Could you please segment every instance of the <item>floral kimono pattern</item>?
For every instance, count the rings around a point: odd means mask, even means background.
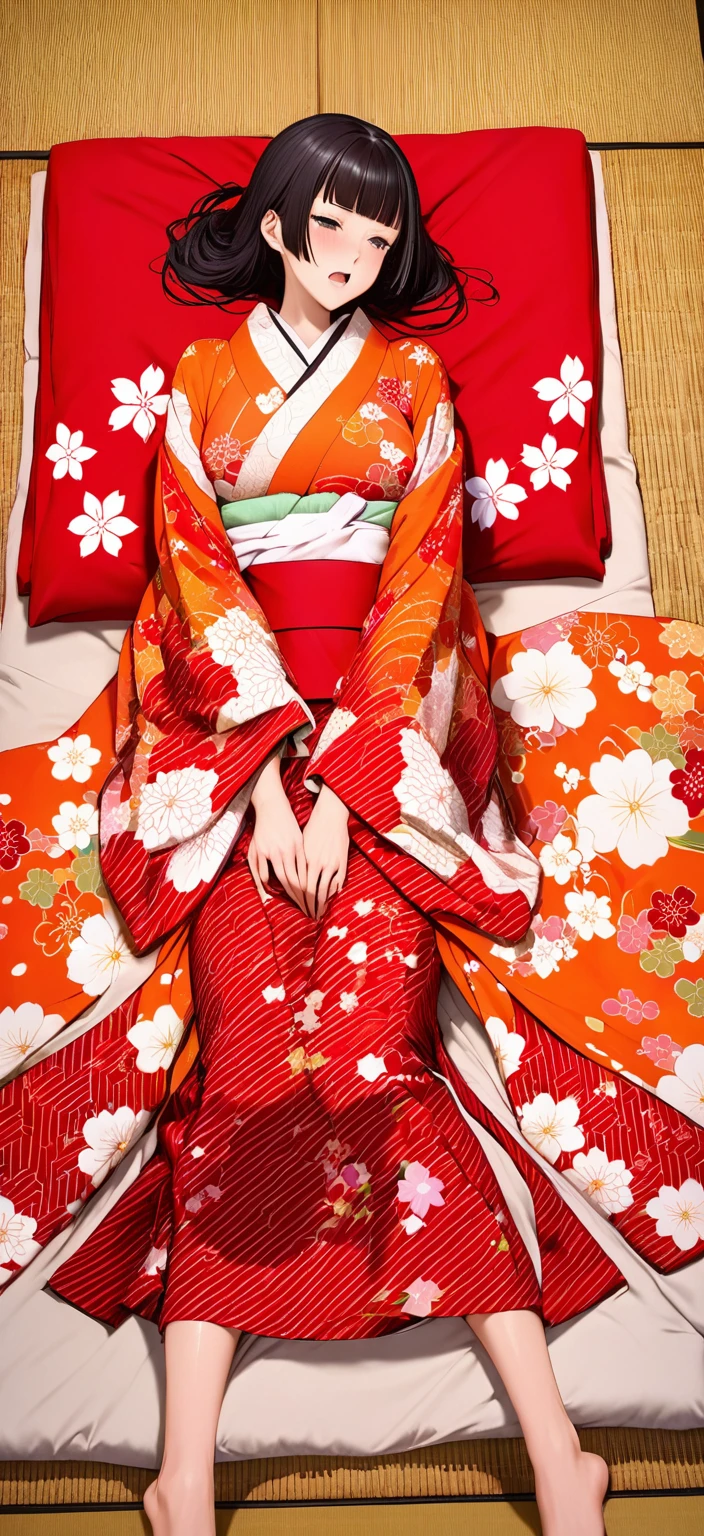
[[[498,643],[491,658],[461,562],[461,458],[443,365],[424,343],[386,340],[357,309],[308,366],[261,304],[230,340],[189,346],[174,377],[154,510],[159,565],[123,648],[117,680],[58,743],[4,754],[0,858],[6,893],[9,1006],[0,1014],[2,1162],[0,1256],[6,1281],[83,1206],[158,1113],[157,1150],[98,1227],[51,1279],[59,1294],[112,1323],[134,1310],[160,1321],[194,1316],[281,1336],[351,1337],[386,1331],[416,1317],[534,1305],[556,1322],[616,1289],[622,1277],[535,1164],[471,1093],[446,1055],[435,1017],[440,957],[485,1023],[525,1139],[572,1180],[651,1262],[670,1270],[704,1249],[702,1098],[695,953],[701,908],[693,875],[699,797],[696,677],[658,671],[652,654],[670,642],[694,651],[702,632],[646,620],[604,623],[604,644],[582,614]],[[318,924],[304,917],[275,884],[264,902],[248,874],[249,798],[257,772],[274,751],[301,826],[323,781],[349,805],[351,849],[347,881]],[[519,1163],[533,1195],[542,1261],[541,1287],[485,1155],[438,1072]],[[129,957],[160,948],[154,974],[91,1029],[79,1025],[89,1001],[117,984]],[[633,978],[674,975],[675,987],[643,998]],[[666,857],[673,876],[652,886],[634,871]],[[657,1035],[632,1032],[659,1019]]]

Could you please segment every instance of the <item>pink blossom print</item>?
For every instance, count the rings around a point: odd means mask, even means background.
[[[431,1175],[430,1170],[418,1162],[409,1162],[405,1167],[402,1179],[398,1180],[398,1200],[402,1203],[408,1203],[413,1214],[424,1219],[431,1206],[441,1206],[445,1203],[441,1193],[444,1187],[443,1181]]]

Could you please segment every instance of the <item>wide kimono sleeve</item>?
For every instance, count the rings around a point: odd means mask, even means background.
[[[326,781],[362,822],[434,876],[432,901],[423,897],[423,882],[416,881],[419,902],[456,913],[482,931],[507,940],[526,931],[538,896],[540,866],[509,825],[497,774],[497,734],[491,706],[482,681],[483,634],[473,594],[462,578],[462,444],[455,432],[447,376],[438,356],[422,343],[405,342],[395,354],[402,385],[412,402],[416,463],[394,517],[375,604],[365,624],[351,667],[335,693],[335,708],[311,758],[309,782],[311,789]]]
[[[155,493],[155,540],[159,564],[122,649],[118,685],[117,766],[104,787],[100,805],[101,869],[138,952],[148,949],[191,913],[217,876],[240,831],[257,772],[285,737],[305,735],[314,719],[294,688],[264,615],[240,575],[199,450],[209,411],[232,377],[232,356],[223,341],[202,341],[189,347],[177,367],[168,409],[165,439],[160,455]]]

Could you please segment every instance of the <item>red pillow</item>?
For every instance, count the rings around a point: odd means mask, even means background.
[[[156,563],[150,534],[154,467],[173,370],[188,342],[202,336],[230,337],[251,305],[227,312],[213,305],[181,307],[163,297],[158,270],[167,225],[216,182],[247,182],[266,141],[260,137],[86,140],[57,146],[51,152],[46,190],[40,330],[40,372],[32,471],[20,558],[19,591],[30,592],[29,621],[130,619]],[[466,569],[472,582],[579,575],[600,578],[609,544],[608,516],[597,424],[600,343],[593,231],[591,168],[583,136],[572,130],[529,128],[399,138],[413,167],[430,233],[463,265],[490,269],[501,297],[493,308],[471,303],[468,318],[456,330],[427,337],[447,365],[467,452]],[[91,537],[97,519],[108,519],[112,540]]]

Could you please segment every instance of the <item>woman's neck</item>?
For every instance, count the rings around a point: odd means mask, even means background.
[[[300,285],[293,286],[287,281],[279,312],[280,316],[297,334],[305,346],[311,347],[331,324],[330,312],[325,309]]]

